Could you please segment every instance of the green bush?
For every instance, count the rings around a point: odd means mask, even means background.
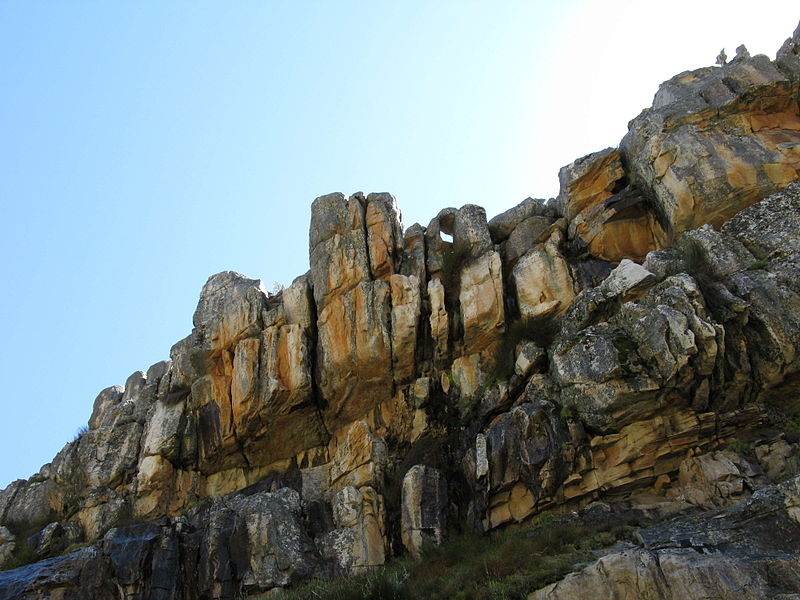
[[[381,567],[354,576],[326,581],[322,580],[317,580],[290,590],[285,590],[272,597],[289,600],[410,600],[416,597],[406,585],[408,574],[402,567]]]
[[[72,441],[73,441],[73,443],[78,441],[86,434],[89,429],[88,426],[82,426],[77,429]]]
[[[760,270],[765,269],[770,266],[770,262],[766,260],[756,260],[749,265],[748,270]]]
[[[4,567],[5,570],[13,569],[36,562],[38,558],[34,548],[25,542],[18,542],[16,546]]]
[[[565,405],[560,408],[559,415],[562,420],[566,421],[574,419],[576,415],[574,409],[571,407]]]
[[[736,439],[738,440],[732,440],[728,445],[728,449],[734,452],[741,453],[745,453],[750,449],[750,444],[745,441]]]
[[[635,342],[626,336],[619,335],[614,338],[612,342],[618,353],[620,363],[625,363],[632,352],[635,353],[637,349],[637,346]]]

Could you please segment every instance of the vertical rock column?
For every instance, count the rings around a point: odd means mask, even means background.
[[[468,246],[470,250],[468,258],[460,271],[459,299],[464,333],[464,355],[480,352],[496,343],[503,331],[505,322],[503,292],[502,265],[499,253],[494,250],[490,236],[484,208],[474,205],[465,205],[454,214],[454,243]]]
[[[332,431],[364,414],[374,406],[392,396],[393,388],[392,364],[391,289],[388,280],[395,271],[402,247],[399,221],[393,198],[387,194],[372,194],[367,198],[357,194],[348,199],[337,193],[319,197],[313,202],[310,232],[310,258],[313,293],[317,308],[317,379],[320,392],[326,404],[324,415],[327,428]]]

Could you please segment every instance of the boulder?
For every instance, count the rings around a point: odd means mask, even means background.
[[[492,241],[496,244],[498,244],[507,239],[518,226],[525,221],[533,217],[543,217],[553,221],[553,212],[545,205],[545,201],[541,199],[528,198],[519,204],[492,218],[488,223],[488,227]]]
[[[570,305],[575,295],[572,278],[568,264],[559,247],[563,241],[563,236],[560,231],[555,231],[545,243],[538,245],[525,254],[514,267],[511,276],[515,288],[518,307],[522,317],[532,317],[553,316],[564,312]]]
[[[585,247],[592,256],[605,260],[617,262],[624,258],[642,260],[649,251],[663,247],[667,241],[666,235],[656,215],[651,209],[647,200],[635,186],[629,185],[619,150],[610,148],[582,157],[559,171],[559,179],[561,186],[556,205],[569,222],[569,240],[578,240],[580,246]]]
[[[709,67],[680,74],[661,85],[654,98],[653,107],[632,120],[621,144],[623,162],[627,165],[629,178],[653,203],[661,221],[672,236],[708,223],[717,227],[742,209],[779,190],[798,178],[800,167],[800,116],[796,100],[798,82],[793,82],[764,55],[743,57],[721,67]]]
[[[446,481],[438,470],[424,465],[416,465],[407,471],[402,481],[401,514],[401,535],[404,547],[413,555],[418,555],[426,543],[439,545],[443,542],[446,529],[446,517],[448,506]]]

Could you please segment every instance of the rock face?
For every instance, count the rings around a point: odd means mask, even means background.
[[[623,157],[630,166],[629,178],[650,196],[659,214],[674,235],[709,222],[717,226],[743,208],[797,179],[800,166],[800,114],[797,102],[798,86],[796,65],[790,60],[773,63],[765,55],[738,57],[722,67],[711,67],[681,74],[662,84],[655,97],[653,107],[634,119],[621,145]],[[783,55],[788,59],[793,54],[787,49]]]
[[[800,502],[800,479],[794,478],[780,485],[757,492],[746,504],[714,513],[683,519],[636,532],[641,544],[604,556],[595,563],[557,583],[529,595],[529,600],[552,600],[582,598],[648,598],[668,600],[692,598],[749,599],[792,597],[800,591],[797,549],[800,533],[798,506]]]
[[[629,184],[619,150],[610,148],[584,157],[565,167],[559,173],[561,188],[556,204],[569,222],[569,237],[588,249],[589,254],[602,259],[617,262],[625,257],[641,261],[649,251],[664,246],[668,239],[662,225],[647,199],[634,185]]]
[[[618,598],[770,597],[778,588],[800,594],[797,584],[797,481],[780,484],[800,472],[797,401],[800,393],[800,142],[798,28],[773,61],[739,50],[731,63],[679,75],[661,86],[652,107],[633,120],[620,148],[596,152],[561,169],[561,194],[551,202],[529,199],[490,220],[476,205],[442,209],[426,228],[416,224],[403,231],[396,202],[390,194],[330,194],[314,200],[309,237],[310,271],[276,294],[267,294],[260,282],[229,271],[212,276],[202,289],[191,334],[173,346],[170,358],[97,395],[87,429],[31,478],[0,490],[0,567],[38,561],[0,574],[0,598],[231,598],[265,593],[306,580],[356,573],[462,533],[484,533],[537,519],[544,511],[568,513],[599,502],[614,504],[656,495],[672,514],[685,510],[723,511],[640,531],[640,544],[606,553],[598,562],[531,596],[537,598]],[[744,542],[729,537],[739,529],[752,531]]]

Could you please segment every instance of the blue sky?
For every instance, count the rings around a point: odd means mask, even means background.
[[[399,200],[405,225],[426,224],[442,207],[478,203],[492,216],[530,196],[547,197],[557,194],[557,169],[584,154],[618,144],[628,121],[650,102],[659,82],[683,70],[712,64],[719,49],[746,42],[751,51],[773,55],[800,19],[791,2],[740,3],[674,2],[656,14],[648,2],[527,1],[289,2],[112,2],[0,0],[0,246],[2,271],[0,369],[1,378],[0,486],[35,473],[87,422],[96,393],[167,357],[171,344],[188,334],[199,291],[210,274],[229,269],[284,285],[308,269],[307,238],[310,205],[315,197],[332,191],[391,191]]]

